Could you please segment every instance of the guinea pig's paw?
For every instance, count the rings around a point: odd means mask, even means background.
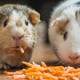
[[[1,62],[0,64],[0,69],[4,68],[3,67],[3,64]]]
[[[7,64],[3,64],[3,69],[9,69],[10,67],[11,66]]]
[[[10,67],[11,66],[5,63],[0,63],[0,69],[9,69]]]

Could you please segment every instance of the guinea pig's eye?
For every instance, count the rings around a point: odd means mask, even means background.
[[[29,22],[25,20],[25,24],[28,26],[29,23],[27,23]]]
[[[68,32],[64,32],[63,37],[65,41],[67,38],[67,36]]]
[[[8,19],[6,19],[3,24],[4,27],[6,27],[8,22]]]

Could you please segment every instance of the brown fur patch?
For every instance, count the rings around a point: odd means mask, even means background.
[[[40,20],[40,16],[32,12],[30,13],[29,14],[29,19],[32,23],[33,25],[37,24]]]
[[[59,33],[60,32],[64,32],[65,28],[69,21],[68,19],[63,17],[62,15],[60,18],[55,20],[53,26],[57,29],[55,30]]]

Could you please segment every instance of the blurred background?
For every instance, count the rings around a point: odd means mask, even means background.
[[[41,19],[46,21],[48,24],[48,20],[50,16],[52,9],[51,5],[52,6],[54,6],[58,4],[61,0],[0,0],[0,5],[9,4],[19,4],[28,5],[33,8],[37,10],[39,12],[40,12],[41,15]]]
[[[61,0],[0,0],[0,5],[8,4],[12,3],[10,4],[22,4],[27,5],[25,4],[29,5],[34,8],[38,10],[41,9],[44,4],[53,3],[53,1],[56,5],[56,1],[57,2]]]

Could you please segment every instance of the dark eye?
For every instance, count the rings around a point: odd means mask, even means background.
[[[8,22],[8,19],[6,19],[3,24],[4,27],[6,27]]]
[[[64,32],[63,38],[64,38],[65,41],[67,38],[67,36],[68,32]]]
[[[27,23],[29,22],[25,20],[25,24],[28,26],[29,23]]]

